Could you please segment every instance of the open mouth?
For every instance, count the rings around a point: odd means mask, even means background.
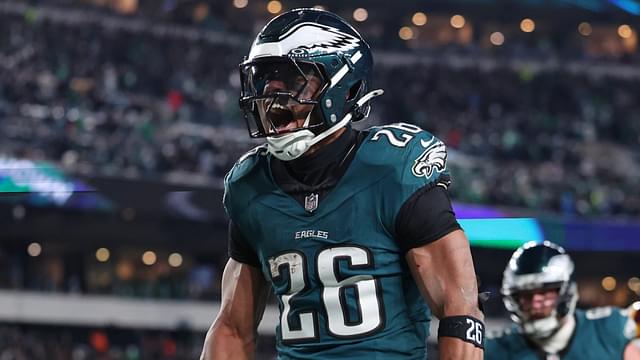
[[[278,132],[286,131],[295,129],[297,127],[297,123],[295,120],[293,112],[288,108],[277,103],[276,103],[271,106],[268,113],[268,117],[272,124],[275,130]]]

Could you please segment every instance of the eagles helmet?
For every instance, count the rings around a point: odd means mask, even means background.
[[[575,310],[578,297],[576,284],[573,278],[574,268],[574,263],[562,247],[548,241],[542,243],[530,242],[517,249],[512,256],[504,272],[501,291],[506,309],[511,313],[512,320],[520,325],[525,334],[535,338],[544,339],[554,334],[560,327],[562,319],[567,316],[571,316]],[[525,291],[537,290],[538,289],[559,289],[558,298],[555,308],[550,316],[540,319],[530,319],[528,314],[521,309],[517,297],[520,292]]]
[[[266,137],[269,150],[277,158],[287,161],[299,157],[312,146],[348,124],[366,117],[369,112],[368,100],[383,93],[381,89],[366,93],[373,61],[369,46],[357,31],[344,20],[331,12],[313,8],[302,8],[288,11],[272,19],[258,34],[252,46],[248,57],[240,64],[241,84],[240,106],[243,111],[251,137],[255,138]]]

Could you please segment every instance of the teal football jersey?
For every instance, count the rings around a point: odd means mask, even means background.
[[[528,342],[515,324],[496,337],[489,336],[486,340],[485,349],[485,360],[545,360],[549,359],[578,360],[593,360],[622,359],[625,347],[635,335],[635,325],[630,319],[627,310],[610,307],[603,307],[590,309],[585,311],[579,309],[575,311],[576,328],[567,348],[558,354],[546,354],[541,350],[535,347],[532,343]]]
[[[274,181],[270,168],[272,158],[264,147],[258,147],[240,159],[225,179],[225,209],[259,258],[263,275],[270,283],[279,302],[280,322],[276,332],[279,359],[425,359],[430,313],[413,280],[401,250],[394,239],[396,215],[405,201],[418,190],[426,186],[447,185],[446,152],[444,144],[432,135],[413,125],[396,124],[371,129],[345,173],[336,186],[319,202],[311,195],[304,206],[282,191]]]

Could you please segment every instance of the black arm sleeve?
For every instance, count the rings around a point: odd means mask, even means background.
[[[256,267],[260,267],[260,262],[256,253],[254,250],[242,234],[235,223],[229,220],[228,241],[228,255],[236,261]]]
[[[396,227],[397,241],[402,250],[405,252],[413,248],[421,246],[435,241],[453,231],[461,228],[456,219],[452,207],[448,192],[443,186],[429,186],[416,191],[402,206],[396,218]]]

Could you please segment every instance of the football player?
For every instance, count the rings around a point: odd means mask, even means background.
[[[275,17],[259,33],[246,60],[240,66],[242,88],[240,102],[252,137],[266,137],[266,143],[242,157],[225,178],[224,206],[230,218],[230,258],[223,274],[221,308],[205,339],[202,359],[249,359],[254,357],[256,331],[270,290],[279,302],[280,320],[276,330],[278,359],[424,359],[431,313],[439,318],[439,350],[442,359],[481,359],[484,335],[483,314],[478,310],[476,278],[468,241],[455,218],[447,191],[448,182],[445,145],[434,136],[416,126],[400,123],[356,132],[350,124],[368,116],[370,100],[383,92],[367,90],[373,58],[369,47],[358,32],[337,15],[318,9],[296,9]]]
[[[485,351],[485,358],[489,360],[501,360],[568,359],[583,360],[624,359],[640,359],[640,351],[630,342],[639,335],[637,306],[626,309],[611,307],[594,308],[584,311],[575,308],[578,298],[576,283],[573,278],[574,264],[563,248],[546,240],[542,243],[527,243],[514,252],[504,272],[503,282],[501,290],[505,306],[515,324],[500,333],[488,336]]]

